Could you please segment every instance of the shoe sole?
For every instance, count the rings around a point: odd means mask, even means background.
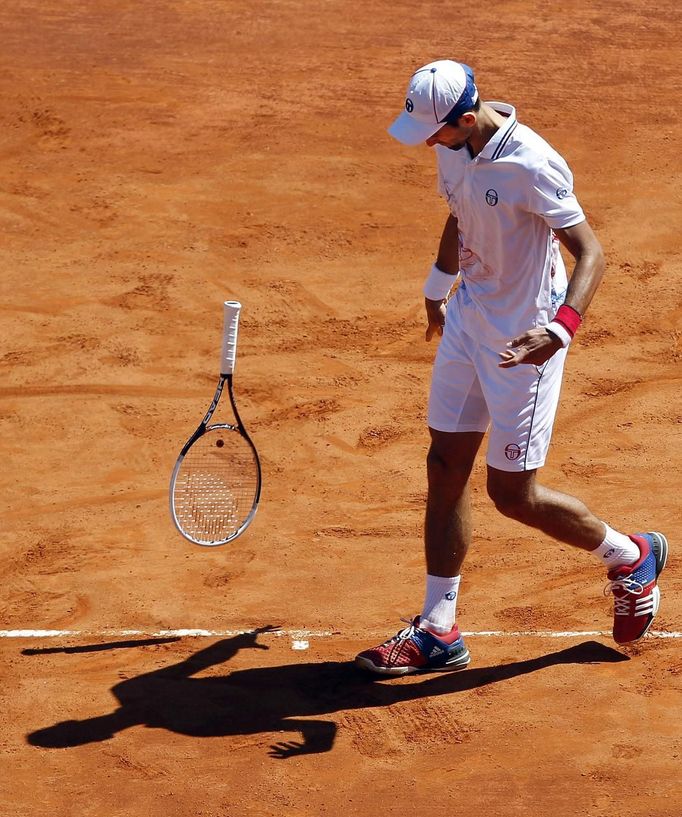
[[[378,667],[369,660],[360,656],[356,656],[355,663],[359,668],[381,675],[388,676],[400,676],[411,674],[433,672],[455,671],[465,669],[469,664],[471,659],[468,650],[464,654],[459,656],[451,662],[439,667],[400,667],[388,668]]]
[[[656,561],[656,581],[667,564],[669,549],[667,538],[661,532],[646,532],[653,540],[651,545]],[[657,585],[652,592],[654,599],[654,608],[650,620],[642,633],[635,639],[625,642],[616,642],[623,645],[635,643],[643,638],[648,632],[658,611],[660,604],[660,590]]]

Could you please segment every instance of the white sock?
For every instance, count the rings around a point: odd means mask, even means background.
[[[617,566],[634,564],[640,558],[641,554],[637,545],[627,536],[614,530],[604,523],[606,530],[605,538],[601,545],[592,552],[609,570]]]
[[[457,598],[461,576],[451,577],[443,577],[427,575],[425,600],[420,620],[420,625],[436,634],[445,635],[451,631],[455,622]]]

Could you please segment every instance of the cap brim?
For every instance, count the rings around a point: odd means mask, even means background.
[[[391,125],[388,129],[388,133],[394,138],[404,144],[409,145],[416,145],[423,142],[435,133],[442,127],[442,123],[425,123],[415,119],[408,113],[404,110]]]

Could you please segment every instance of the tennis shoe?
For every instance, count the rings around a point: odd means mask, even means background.
[[[382,675],[396,676],[419,672],[457,670],[465,668],[470,660],[470,656],[456,624],[447,635],[438,636],[419,626],[420,618],[418,616],[411,621],[407,621],[408,626],[379,646],[363,651],[356,656],[355,663],[361,668]]]
[[[668,542],[663,534],[655,532],[634,534],[630,537],[640,549],[640,557],[634,564],[617,567],[608,572],[609,582],[605,589],[605,595],[612,593],[614,597],[614,615],[613,638],[619,644],[627,644],[641,639],[648,631],[658,610],[660,602],[660,591],[657,584],[658,577],[666,565],[668,553]]]

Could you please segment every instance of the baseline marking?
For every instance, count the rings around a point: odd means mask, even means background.
[[[309,639],[319,639],[345,635],[355,637],[372,638],[372,633],[344,633],[337,631],[283,630],[260,632],[253,630],[164,629],[159,630],[119,629],[88,630],[13,629],[0,631],[0,638],[13,639],[44,638],[75,638],[88,637],[107,638],[144,637],[148,638],[191,637],[199,638],[208,637],[233,637],[258,633],[260,637],[285,637],[302,644]],[[592,637],[611,637],[611,631],[462,631],[462,635],[466,637],[518,638],[569,638]],[[644,638],[651,639],[682,639],[682,631],[650,631]]]

